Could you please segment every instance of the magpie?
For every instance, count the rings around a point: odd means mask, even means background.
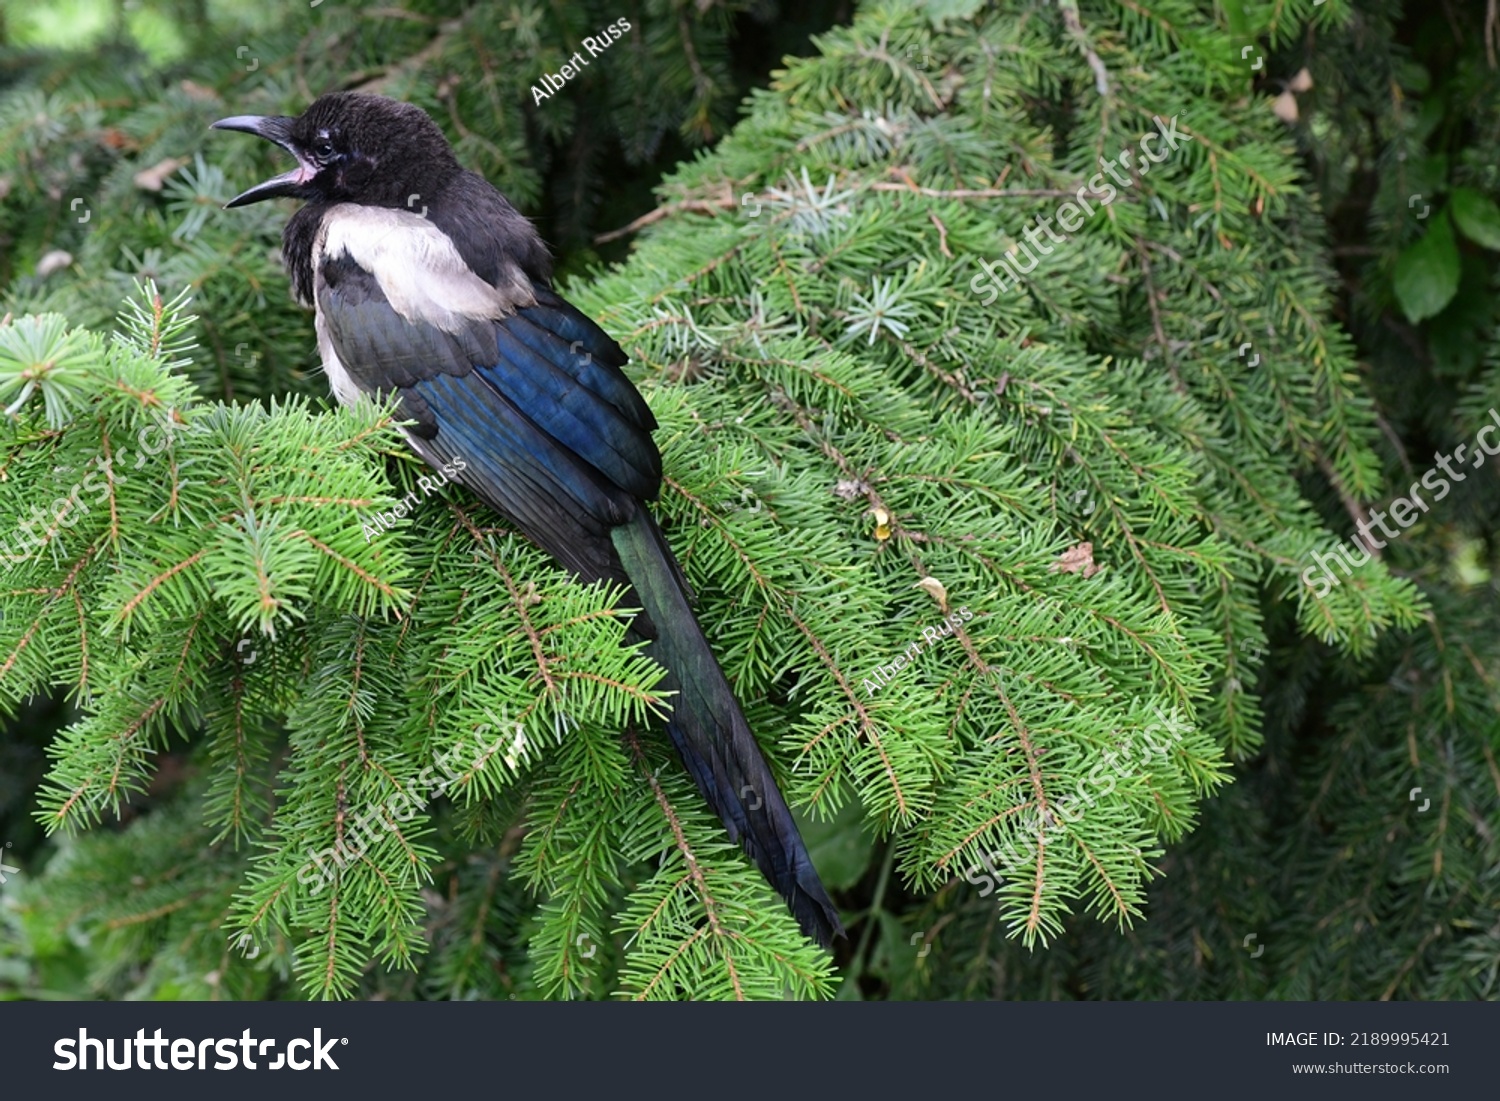
[[[298,117],[235,116],[212,123],[216,129],[253,133],[294,156],[297,166],[244,192],[227,203],[229,209],[283,196],[304,201],[283,230],[283,256],[297,301],[314,309],[318,351],[336,399],[346,405],[371,397],[397,399],[409,447],[436,470],[459,468],[459,480],[581,581],[625,585],[628,604],[640,607],[629,632],[666,671],[663,687],[674,692],[667,732],[699,791],[788,905],[805,934],[827,948],[844,930],[758,744],[696,618],[689,585],[647,503],[657,498],[663,473],[652,411],[622,369],[629,357],[603,329],[553,291],[550,254],[532,223],[480,175],[462,168],[441,129],[416,105],[364,93],[340,92],[321,96]]]

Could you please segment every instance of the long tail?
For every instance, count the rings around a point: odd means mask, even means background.
[[[693,613],[680,569],[655,521],[642,506],[632,521],[612,530],[612,539],[645,613],[657,631],[648,651],[669,672],[664,688],[677,690],[667,731],[702,794],[724,824],[731,838],[738,841],[787,903],[805,933],[825,947],[844,932],[837,911],[826,894],[789,811],[737,701]]]

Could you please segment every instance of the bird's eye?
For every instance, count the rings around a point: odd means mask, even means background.
[[[332,142],[326,139],[318,141],[314,146],[313,151],[314,155],[320,160],[326,161],[332,159],[335,151]]]

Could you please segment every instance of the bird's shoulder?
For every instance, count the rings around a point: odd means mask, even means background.
[[[531,221],[513,207],[502,193],[477,173],[465,170],[457,174],[429,206],[427,217],[451,239],[468,267],[481,277],[492,282],[504,277],[507,267],[515,264],[532,281],[550,285],[552,269],[551,254]]]
[[[535,303],[535,286],[516,260],[500,256],[487,279],[467,262],[453,237],[423,214],[383,207],[346,203],[333,205],[323,213],[313,250],[313,298],[323,307],[327,288],[348,283],[352,290],[366,292],[372,281],[390,308],[407,322],[431,325],[446,332],[457,332],[477,321],[498,320]]]
[[[499,290],[511,306],[529,302],[531,285],[550,287],[552,264],[550,253],[532,223],[511,205],[504,195],[475,172],[460,171],[431,196],[416,192],[406,197],[406,208],[348,202],[312,202],[299,209],[288,222],[283,235],[283,254],[298,302],[311,307],[316,299],[320,272],[328,261],[348,256],[377,276],[400,268],[428,277],[455,277],[464,282],[469,274]]]

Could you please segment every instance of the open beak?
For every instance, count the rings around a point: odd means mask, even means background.
[[[226,204],[226,209],[280,197],[299,197],[303,186],[317,174],[318,168],[306,160],[291,140],[292,118],[281,116],[234,116],[213,122],[212,128],[250,133],[275,143],[297,158],[297,167],[288,172],[270,179],[238,195]]]

